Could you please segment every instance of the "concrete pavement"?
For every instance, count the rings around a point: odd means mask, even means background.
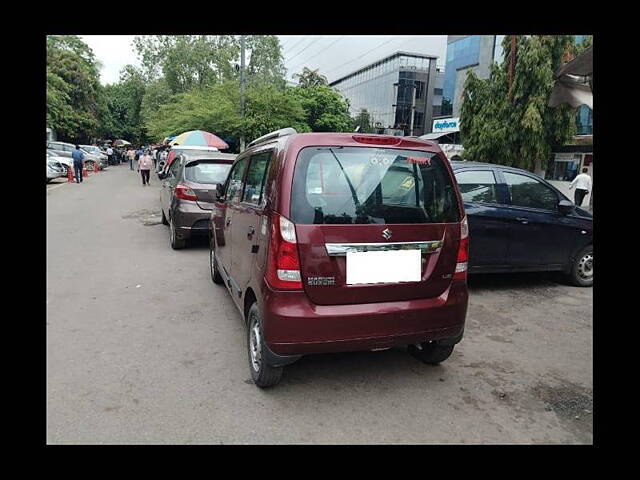
[[[547,274],[472,277],[466,337],[448,361],[437,367],[424,366],[402,350],[310,356],[287,368],[280,386],[260,391],[250,380],[243,321],[224,288],[210,283],[206,240],[181,251],[170,250],[167,226],[159,224],[159,179],[152,173],[152,187],[141,187],[140,175],[123,164],[89,177],[84,183],[47,188],[47,439],[50,444],[345,443],[592,443],[592,290],[560,285]]]

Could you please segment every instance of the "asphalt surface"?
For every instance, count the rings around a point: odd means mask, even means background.
[[[51,444],[306,444],[541,443],[592,443],[592,290],[562,285],[550,274],[492,275],[470,278],[470,300],[465,337],[450,359],[439,366],[424,366],[400,348],[386,351],[309,356],[286,368],[282,382],[274,389],[260,390],[250,380],[243,322],[226,290],[210,281],[207,243],[203,240],[180,252],[169,249],[168,228],[159,222],[159,179],[152,173],[152,187],[142,187],[140,177],[123,164],[91,176],[79,185],[56,180],[47,186],[47,442]]]

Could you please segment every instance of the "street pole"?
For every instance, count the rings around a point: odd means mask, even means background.
[[[416,89],[415,81],[413,85],[412,105],[411,109],[410,130],[410,136],[413,136],[414,132],[414,127],[415,109],[416,91],[417,87]]]
[[[240,82],[240,97],[241,113],[241,117],[243,121],[243,127],[244,129],[245,106],[245,80],[246,82],[245,73],[245,36],[241,35],[241,70],[240,72],[241,76]],[[240,152],[244,151],[245,147],[245,139],[244,134],[241,134],[240,141]]]

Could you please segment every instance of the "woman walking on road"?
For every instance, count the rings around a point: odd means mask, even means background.
[[[150,171],[153,165],[153,160],[147,150],[139,159],[138,164],[138,169],[141,173],[143,185],[149,185]]]

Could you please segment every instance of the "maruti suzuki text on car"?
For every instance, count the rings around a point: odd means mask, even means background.
[[[439,363],[448,358],[463,335],[468,299],[466,276],[468,238],[465,214],[451,168],[437,144],[422,140],[391,136],[338,133],[298,133],[289,127],[254,140],[237,158],[224,185],[219,187],[211,218],[210,262],[212,281],[226,286],[247,324],[247,346],[252,379],[260,388],[276,384],[282,376],[283,367],[308,354],[365,350],[383,350],[402,345],[426,363]]]

